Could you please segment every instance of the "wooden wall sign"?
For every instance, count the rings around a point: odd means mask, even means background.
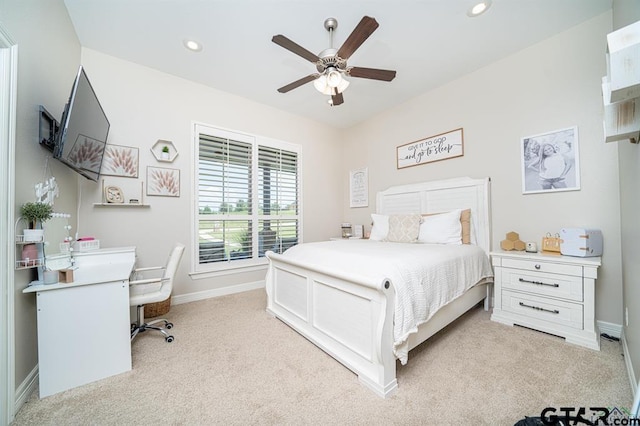
[[[451,158],[464,156],[463,135],[463,129],[460,128],[455,130],[430,137],[406,144],[397,147],[397,168],[399,169]]]

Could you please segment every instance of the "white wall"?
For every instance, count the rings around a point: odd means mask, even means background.
[[[392,185],[467,175],[473,177],[490,176],[492,181],[492,207],[493,247],[497,248],[507,232],[516,231],[524,241],[539,241],[548,232],[557,233],[562,227],[581,226],[602,229],[605,241],[603,265],[599,272],[596,314],[598,320],[618,324],[622,322],[621,264],[617,145],[603,143],[601,78],[606,72],[606,35],[611,29],[611,12],[598,17],[430,92],[419,96],[352,129],[345,134],[346,143],[344,156],[347,160],[343,175],[354,169],[369,167],[370,207],[365,209],[350,209],[348,202],[348,182],[343,180],[344,220],[356,223],[363,223],[370,227],[369,213],[375,211],[375,193]],[[578,125],[581,174],[581,191],[523,195],[520,174],[520,138]],[[464,156],[400,170],[396,170],[396,146],[455,129],[464,128]]]
[[[304,240],[321,240],[337,234],[340,221],[369,224],[368,214],[375,209],[375,192],[397,184],[459,176],[491,176],[493,185],[493,232],[494,248],[509,230],[519,232],[523,239],[539,241],[541,236],[565,226],[589,226],[601,228],[605,237],[605,252],[597,288],[597,319],[622,324],[622,292],[617,145],[602,143],[600,79],[605,73],[605,35],[612,30],[610,12],[431,92],[424,94],[349,131],[337,132],[310,121],[88,49],[81,50],[62,1],[0,0],[0,19],[19,45],[18,144],[16,152],[16,208],[31,197],[32,186],[40,178],[46,153],[37,144],[37,105],[43,104],[59,118],[80,58],[111,122],[110,144],[140,147],[140,175],[139,179],[109,178],[108,182],[123,187],[127,198],[138,197],[138,187],[148,165],[158,165],[148,148],[158,139],[171,139],[181,153],[171,166],[181,169],[181,198],[149,197],[150,210],[123,210],[94,208],[92,203],[100,201],[100,185],[85,180],[55,161],[52,172],[61,183],[62,193],[56,208],[75,214],[77,181],[81,182],[79,233],[99,237],[105,246],[137,245],[141,263],[155,263],[166,256],[170,245],[178,239],[188,244],[191,216],[191,121],[195,121],[303,144]],[[532,195],[521,195],[519,145],[521,137],[575,125],[579,128],[582,187],[580,191]],[[396,171],[395,146],[460,127],[465,129],[465,153],[463,157]],[[22,383],[36,363],[35,301],[21,292],[31,277],[20,271],[16,275],[16,384]],[[204,291],[262,279],[262,274],[241,274],[194,281],[188,276],[191,253],[186,253],[176,286],[176,295]],[[348,208],[348,171],[365,166],[369,168],[370,208],[361,209]],[[630,152],[629,162],[621,172],[631,182],[637,181],[637,155]],[[639,352],[637,326],[624,332],[634,332],[635,366]],[[629,278],[626,300],[638,299]],[[628,272],[633,273],[635,259],[628,259]],[[633,185],[622,185],[621,192],[634,191]],[[631,324],[639,323],[635,312]],[[635,225],[627,229],[637,235]],[[638,209],[631,205],[627,215]]]
[[[18,47],[18,79],[15,166],[15,186],[16,217],[19,217],[19,207],[25,202],[35,200],[34,184],[42,180],[45,158],[51,154],[38,145],[38,106],[43,104],[51,114],[59,118],[65,103],[68,99],[73,79],[80,61],[80,46],[62,0],[42,2],[35,0],[16,1],[1,1],[0,6],[0,20]],[[34,277],[33,270],[15,271],[15,291],[13,296],[15,304],[15,384],[19,387],[37,365],[37,344],[35,294],[24,295],[22,291]],[[76,197],[76,175],[56,161],[52,161],[51,168],[61,187],[62,191],[54,206],[55,211],[75,213]],[[53,219],[47,226],[55,227],[57,222]]]
[[[136,245],[140,265],[162,265],[174,241],[181,241],[191,248],[192,166],[192,122],[198,122],[302,145],[304,237],[305,242],[326,239],[335,234],[342,218],[342,195],[339,190],[344,178],[339,172],[343,167],[340,161],[340,134],[320,124],[170,75],[109,56],[87,48],[82,48],[82,63],[111,123],[109,144],[138,147],[140,156],[139,177],[135,179],[104,176],[105,182],[122,187],[126,199],[140,197],[140,183],[146,180],[146,166],[176,168],[180,170],[181,189],[179,198],[167,197],[146,197],[145,202],[152,204],[150,209],[98,208],[92,206],[101,200],[101,185],[88,181],[82,183],[80,234],[98,237],[103,247]],[[187,248],[176,279],[174,295],[203,292],[264,280],[264,272],[240,273],[214,278],[190,278],[193,252]],[[158,163],[149,148],[159,139],[171,140],[179,153],[174,163]]]
[[[640,298],[640,265],[636,254],[640,249],[640,224],[637,217],[637,213],[640,209],[640,198],[636,194],[638,193],[637,186],[640,181],[640,146],[631,144],[627,141],[616,142],[619,148],[619,172],[621,203],[623,284],[623,333],[629,356],[626,360],[628,366],[632,367],[630,373],[636,377],[631,377],[632,385],[634,389],[640,373],[640,312],[637,308],[637,302]],[[615,30],[640,20],[640,5],[637,0],[614,0],[613,26]],[[628,310],[628,324],[626,324],[624,311]]]

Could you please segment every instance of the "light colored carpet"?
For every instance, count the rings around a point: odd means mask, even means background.
[[[175,325],[172,332],[177,340],[168,344],[156,333],[146,332],[133,342],[133,371],[57,394],[41,400],[34,394],[17,415],[14,425],[141,425],[280,424],[367,425],[371,424],[474,425],[512,425],[525,416],[539,416],[544,407],[631,407],[632,396],[620,343],[603,340],[600,352],[565,343],[563,339],[520,327],[510,327],[490,321],[488,313],[477,307],[410,353],[408,365],[398,367],[399,391],[391,398],[383,400],[361,385],[354,374],[281,322],[267,314],[264,289],[174,306],[167,316]],[[87,332],[100,332],[98,327]]]

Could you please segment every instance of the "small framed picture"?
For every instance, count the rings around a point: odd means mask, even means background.
[[[152,196],[180,197],[180,169],[163,168],[148,166],[147,169],[147,195]]]
[[[139,148],[106,144],[101,169],[101,174],[105,175],[123,177],[138,178]]]
[[[580,176],[578,138],[577,127],[571,127],[522,138],[521,143],[521,166],[523,194],[578,190],[580,190]]]

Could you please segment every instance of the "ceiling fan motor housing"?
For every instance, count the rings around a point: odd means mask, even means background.
[[[347,61],[337,56],[337,49],[333,48],[329,48],[322,51],[318,56],[320,59],[316,63],[316,68],[318,72],[322,73],[328,68],[332,67],[342,71],[346,69],[347,65]]]

